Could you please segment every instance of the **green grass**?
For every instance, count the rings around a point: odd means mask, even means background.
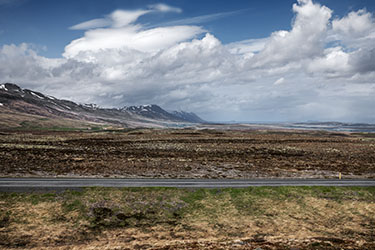
[[[253,232],[255,238],[265,230],[275,236],[289,234],[293,239],[303,227],[307,235],[318,234],[322,237],[345,238],[349,232],[356,232],[354,236],[363,241],[372,239],[374,231],[369,230],[375,222],[375,187],[260,187],[213,189],[144,188],[110,188],[95,187],[85,188],[80,191],[67,191],[60,193],[0,193],[0,230],[0,238],[5,239],[7,246],[17,246],[26,235],[35,235],[35,240],[31,239],[25,241],[26,246],[38,243],[41,230],[48,243],[52,232],[56,239],[66,239],[68,245],[75,239],[92,239],[101,232],[110,230],[125,229],[138,230],[143,233],[156,230],[174,231],[185,234],[189,239],[189,234],[195,232],[212,237],[220,236],[228,238],[249,237]],[[54,231],[57,227],[65,230]],[[354,225],[353,230],[346,225]],[[323,242],[314,243],[317,247]],[[336,231],[332,232],[333,223]],[[287,224],[286,231],[282,228]],[[315,231],[315,224],[319,231]],[[50,232],[44,228],[49,227]]]
[[[353,136],[356,136],[368,138],[375,138],[375,133],[367,132],[363,132],[359,133],[352,133]]]
[[[22,203],[28,206],[35,206],[42,203],[57,202],[61,205],[64,214],[56,217],[63,219],[66,213],[77,212],[76,223],[81,220],[87,221],[91,228],[136,227],[142,227],[161,223],[174,224],[187,215],[196,213],[205,215],[213,223],[227,207],[233,206],[239,214],[250,216],[269,216],[270,214],[266,212],[268,208],[265,203],[280,204],[286,202],[296,202],[297,206],[305,207],[305,197],[312,197],[322,200],[332,201],[339,203],[346,200],[370,202],[375,202],[375,187],[251,187],[245,188],[205,189],[150,188],[87,188],[80,191],[68,191],[61,193],[0,193],[0,201],[4,202],[0,216],[5,224],[10,216],[10,210],[5,209],[18,203]],[[211,203],[216,205],[207,207]]]
[[[375,201],[375,187],[341,187],[307,186],[295,187],[291,186],[289,187],[259,187],[237,188],[211,189],[185,189],[162,187],[150,187],[142,188],[138,187],[122,188],[114,188],[94,187],[84,188],[80,191],[72,190],[68,190],[62,193],[24,193],[0,192],[0,200],[10,202],[24,201],[36,204],[43,202],[58,200],[67,200],[86,199],[90,200],[102,199],[106,199],[110,200],[113,195],[124,198],[124,203],[130,193],[139,198],[156,199],[166,199],[177,198],[186,203],[192,205],[210,196],[219,199],[228,194],[234,200],[239,200],[248,197],[255,199],[288,200],[294,200],[308,196],[332,200],[348,200]]]

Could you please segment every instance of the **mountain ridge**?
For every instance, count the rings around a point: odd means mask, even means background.
[[[15,116],[38,116],[33,118],[41,120],[46,119],[62,120],[67,119],[71,122],[73,121],[99,125],[123,127],[160,127],[181,126],[205,122],[194,113],[183,112],[187,114],[193,114],[190,116],[181,116],[177,111],[173,112],[168,112],[155,104],[135,106],[127,106],[120,108],[102,108],[95,104],[81,104],[68,100],[59,99],[52,96],[28,89],[24,89],[13,83],[4,83],[0,85],[0,113],[5,116],[0,124],[4,127],[12,127],[7,125],[4,119],[9,118],[12,114]],[[14,116],[12,120],[18,120]],[[27,120],[22,122],[28,122]]]

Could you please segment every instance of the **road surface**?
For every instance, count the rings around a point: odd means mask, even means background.
[[[236,188],[240,188],[254,186],[375,186],[375,179],[346,179],[342,180],[336,179],[240,179],[235,180],[233,179],[133,179],[111,178],[0,178],[0,192],[50,191],[60,191],[68,189],[79,189],[83,187],[166,187],[189,188],[225,188],[229,187]]]

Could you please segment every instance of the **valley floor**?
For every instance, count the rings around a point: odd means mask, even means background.
[[[200,129],[125,129],[123,130],[90,132],[33,130],[27,131],[2,131],[0,137],[0,176],[6,177],[59,176],[149,178],[311,178],[338,178],[339,174],[344,178],[375,178],[375,135],[367,133],[352,134],[317,131],[277,130],[222,130]]]

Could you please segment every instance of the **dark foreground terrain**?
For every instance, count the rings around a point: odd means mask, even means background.
[[[311,249],[375,249],[375,189],[371,187],[252,187],[243,189],[184,189],[162,188],[88,188],[81,191],[68,191],[61,193],[0,193],[0,248],[5,249],[174,249]]]
[[[237,131],[201,129],[129,129],[127,130],[88,132],[66,131],[2,131],[0,137],[0,175],[4,177],[26,176],[74,176],[146,178],[282,178],[337,178],[340,172],[344,178],[375,178],[375,135],[366,133],[356,134],[313,131],[279,131],[271,130],[267,131],[259,130]]]

